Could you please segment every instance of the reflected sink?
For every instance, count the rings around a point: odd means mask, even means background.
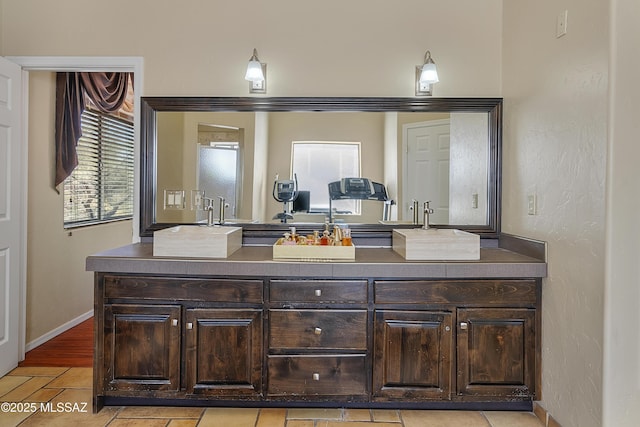
[[[408,260],[480,260],[480,240],[479,235],[455,229],[436,229],[432,228],[427,230],[417,228],[415,229],[393,229],[392,240],[393,250]]]
[[[192,257],[221,258],[226,258],[242,246],[242,227],[221,226],[181,225],[178,226],[154,232],[153,251],[153,256]]]

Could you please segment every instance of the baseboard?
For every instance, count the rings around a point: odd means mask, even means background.
[[[66,331],[92,317],[94,314],[93,310],[91,310],[73,319],[50,331],[41,336],[34,340],[26,344],[25,348],[25,352],[33,349],[48,341]]]

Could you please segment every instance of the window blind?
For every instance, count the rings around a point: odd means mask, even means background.
[[[82,135],[77,144],[78,165],[71,175],[64,181],[64,227],[68,228],[99,223],[132,218],[133,214],[134,148],[134,131],[132,123],[117,117],[86,108],[82,116]]]

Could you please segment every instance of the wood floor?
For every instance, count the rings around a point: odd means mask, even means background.
[[[93,326],[93,317],[87,320],[26,353],[25,360],[19,363],[19,367],[93,367],[93,339],[94,335]]]

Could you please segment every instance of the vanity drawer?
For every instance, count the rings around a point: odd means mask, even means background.
[[[269,396],[288,395],[366,395],[367,389],[365,355],[359,354],[357,355],[337,355],[315,356],[300,355],[294,356],[268,356],[268,392]]]
[[[106,275],[104,279],[104,286],[105,298],[124,298],[154,300],[165,300],[169,298],[173,300],[242,303],[252,303],[259,304],[263,302],[263,280],[180,278],[163,278],[155,277]]]
[[[363,310],[269,310],[269,346],[273,349],[335,349],[366,350],[367,344],[367,312]]]
[[[435,281],[375,281],[374,286],[375,304],[473,304],[484,305],[488,304],[533,305],[537,303],[537,286],[535,280],[457,280]]]
[[[367,281],[340,281],[322,280],[304,281],[272,280],[270,283],[270,298],[271,302],[325,303],[367,303]]]

